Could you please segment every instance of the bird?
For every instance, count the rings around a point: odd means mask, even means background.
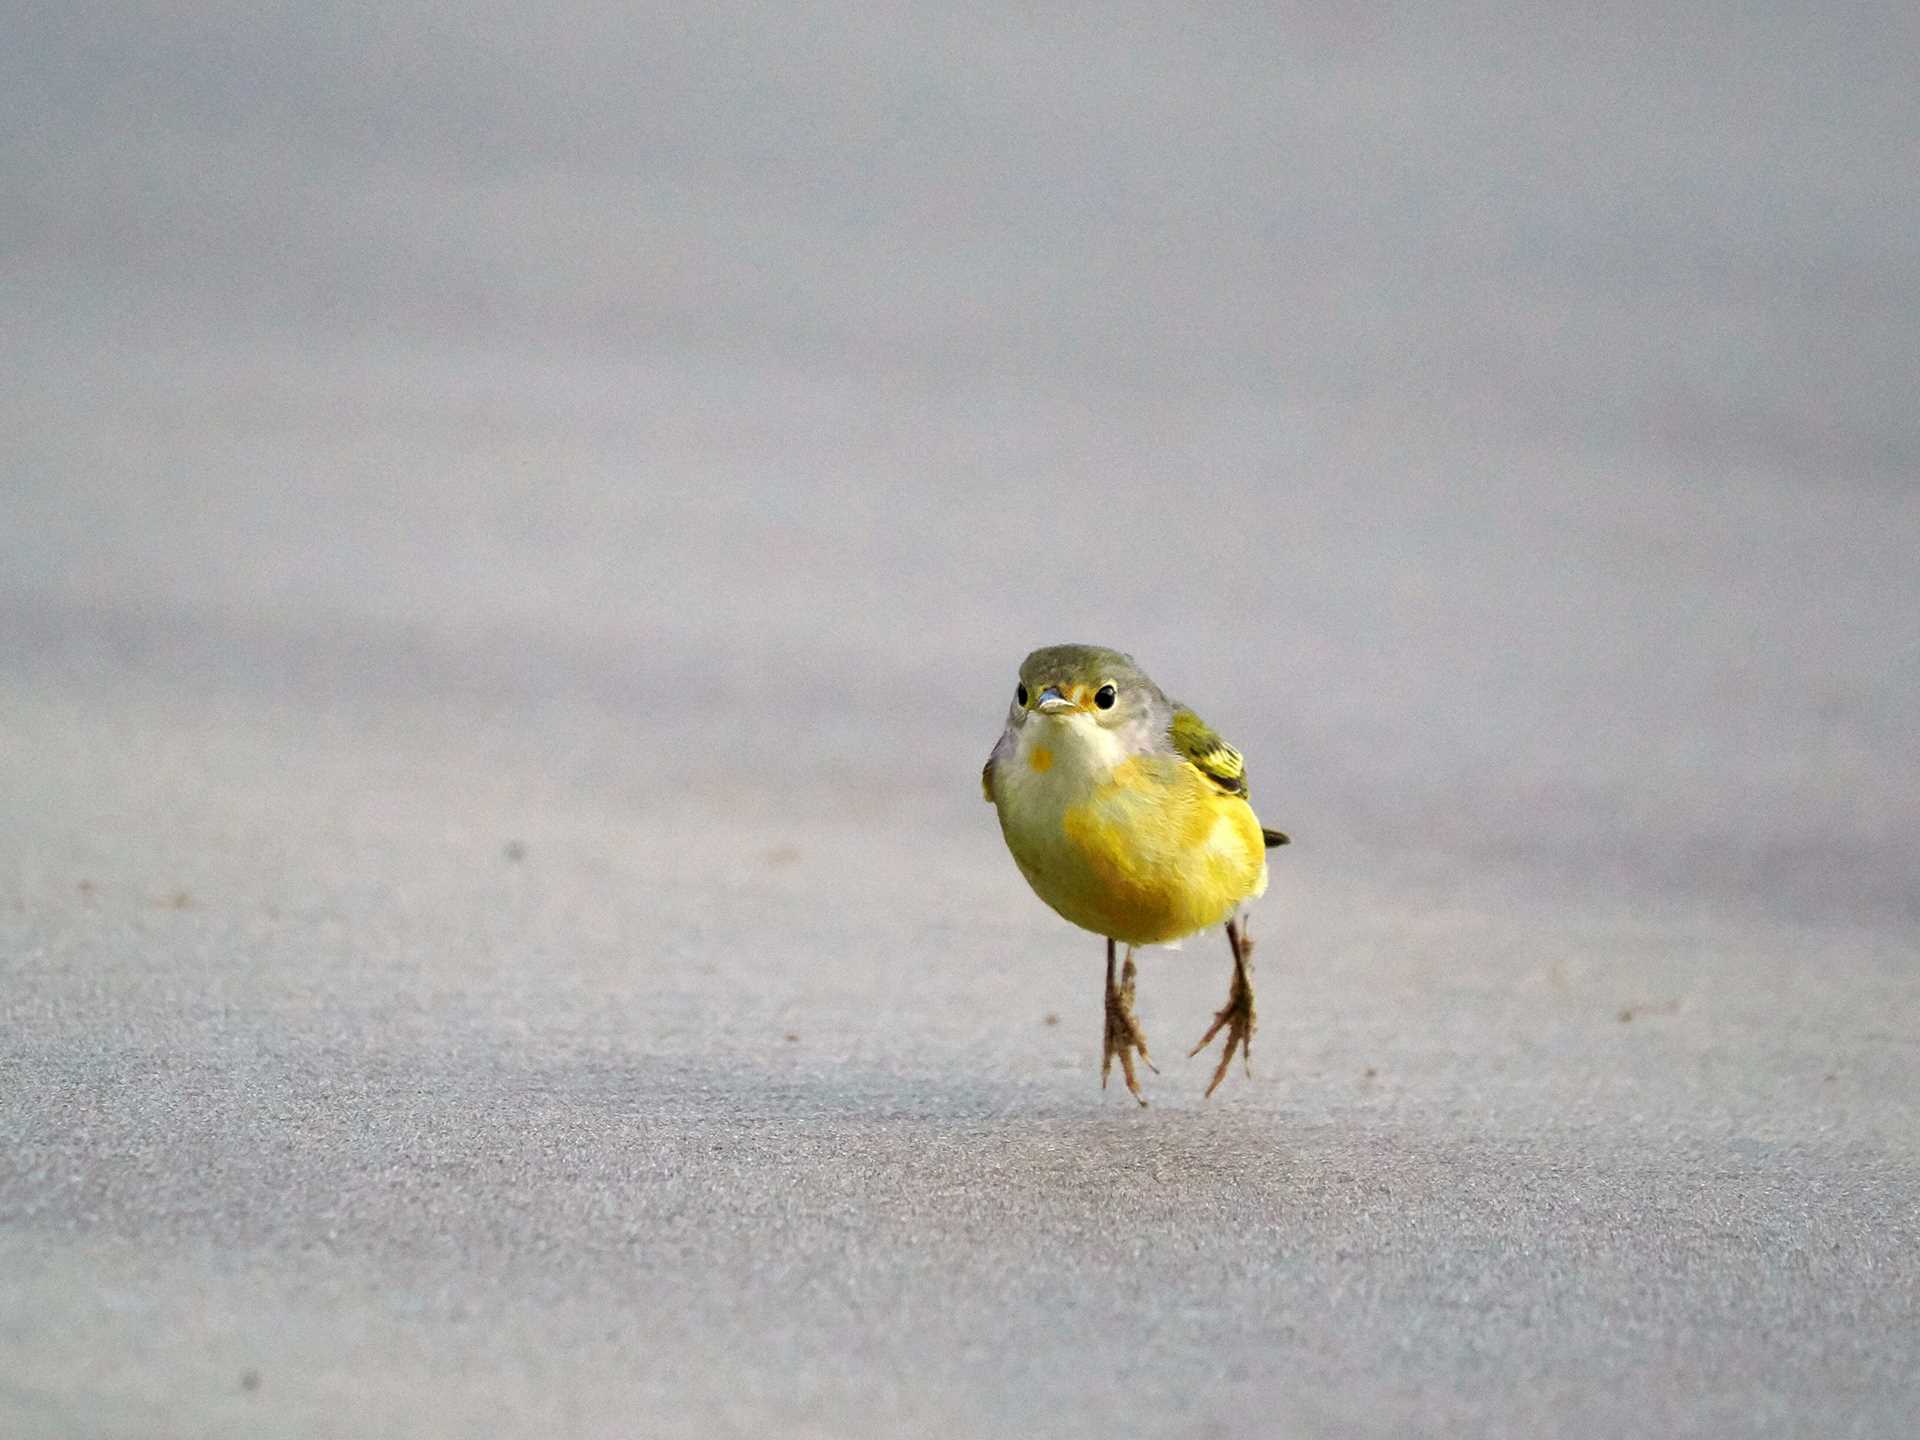
[[[1290,843],[1287,834],[1262,826],[1250,804],[1244,758],[1186,705],[1169,699],[1129,655],[1106,647],[1066,643],[1036,649],[1022,661],[1004,729],[983,768],[982,785],[1016,865],[1038,897],[1067,921],[1106,939],[1105,1018],[1101,1082],[1104,1089],[1117,1057],[1129,1092],[1143,1106],[1148,1103],[1135,1070],[1134,1055],[1157,1075],[1134,1006],[1137,947],[1170,943],[1222,922],[1234,961],[1229,997],[1189,1057],[1200,1054],[1224,1028],[1224,1049],[1205,1094],[1211,1098],[1238,1052],[1248,1073],[1256,1017],[1252,979],[1252,941],[1240,908],[1268,888],[1267,850]],[[1116,973],[1117,946],[1126,945],[1125,965]]]

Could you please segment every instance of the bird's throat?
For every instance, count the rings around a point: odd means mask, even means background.
[[[1120,737],[1087,715],[1081,714],[1059,719],[1032,718],[1022,729],[1016,754],[1018,772],[1022,779],[1040,782],[1053,791],[1082,792],[1105,781],[1130,757]]]

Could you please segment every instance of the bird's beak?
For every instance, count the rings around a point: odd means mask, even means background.
[[[1048,686],[1043,689],[1035,703],[1035,708],[1041,713],[1050,715],[1070,712],[1078,708],[1071,700],[1065,697],[1057,686]]]

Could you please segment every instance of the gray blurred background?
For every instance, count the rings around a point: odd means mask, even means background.
[[[1635,6],[1546,16],[1480,6],[340,7],[259,4],[0,6],[0,794],[0,1417],[15,1434],[1083,1434],[1907,1434],[1917,1419],[1920,689],[1920,28],[1910,7]],[[976,784],[1025,650],[1068,638],[1124,647],[1247,752],[1261,817],[1294,833],[1259,915],[1263,1025],[1256,1069],[1201,1106],[1205,1066],[1176,1061],[1225,993],[1218,937],[1147,957],[1141,1009],[1163,1065],[1145,1114],[1097,1090],[1099,947],[1031,899]]]

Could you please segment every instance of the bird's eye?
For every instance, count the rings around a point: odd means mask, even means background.
[[[1024,708],[1027,705],[1029,697],[1027,688],[1023,683],[1019,683],[1016,689],[1016,703]]]
[[[1100,687],[1095,696],[1095,705],[1102,710],[1111,709],[1116,702],[1117,694],[1115,686],[1110,683]]]

